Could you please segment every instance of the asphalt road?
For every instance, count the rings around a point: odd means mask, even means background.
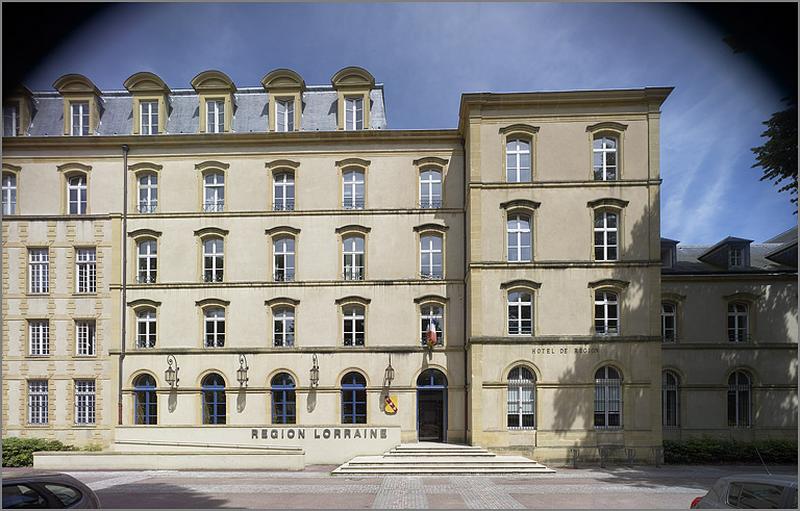
[[[334,467],[318,466],[299,472],[227,471],[77,471],[68,473],[89,485],[98,495],[104,508],[287,508],[305,509],[362,508],[398,509],[409,508],[529,509],[552,508],[660,508],[687,509],[693,498],[704,494],[717,478],[734,473],[764,473],[760,466],[666,467],[634,467],[558,469],[556,474],[507,476],[364,476],[354,477],[332,476],[327,473]],[[797,466],[771,467],[774,472],[797,473]]]

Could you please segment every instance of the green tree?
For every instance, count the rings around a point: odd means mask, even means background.
[[[796,99],[788,99],[789,108],[773,114],[769,120],[762,123],[768,127],[761,136],[767,139],[763,145],[750,149],[756,154],[756,161],[751,167],[761,167],[764,175],[759,179],[773,181],[774,185],[780,186],[779,192],[788,191],[792,202],[797,203],[798,179],[798,145],[797,141],[798,129],[798,115]]]

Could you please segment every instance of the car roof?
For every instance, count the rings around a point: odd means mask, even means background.
[[[791,486],[796,487],[798,479],[796,475],[784,474],[772,474],[772,475],[760,473],[754,474],[742,474],[727,476],[720,478],[720,481],[735,482],[754,482],[778,484],[785,486]]]
[[[46,471],[30,469],[31,470],[25,470],[9,472],[2,472],[3,484],[20,482],[23,480],[30,480],[28,481],[45,479],[66,481],[67,480],[73,481],[75,479],[67,474],[53,471]]]

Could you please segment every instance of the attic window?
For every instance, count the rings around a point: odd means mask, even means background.
[[[661,252],[661,263],[662,267],[667,268],[673,268],[675,261],[675,250],[671,247],[662,247]]]
[[[741,267],[743,264],[742,249],[737,247],[731,247],[729,253],[729,267]]]

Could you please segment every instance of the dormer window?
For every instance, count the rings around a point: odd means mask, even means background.
[[[283,100],[276,100],[275,106],[276,110],[275,119],[275,132],[287,132],[294,131],[294,100],[290,99],[285,99]]]
[[[73,136],[88,136],[90,123],[89,106],[88,102],[81,101],[79,102],[73,102],[70,104],[71,118],[71,130],[70,134]]]
[[[212,133],[224,133],[224,100],[206,100],[207,120],[207,132]]]
[[[363,130],[363,97],[349,97],[345,99],[345,130]]]
[[[153,135],[158,134],[158,124],[159,126],[158,112],[159,106],[157,101],[140,101],[140,133],[144,135]]]
[[[739,267],[743,266],[743,252],[741,248],[737,247],[731,247],[729,253],[729,267],[733,268],[735,267]]]
[[[18,136],[20,133],[20,118],[19,105],[16,103],[6,103],[3,107],[3,136],[11,137],[12,136]]]

